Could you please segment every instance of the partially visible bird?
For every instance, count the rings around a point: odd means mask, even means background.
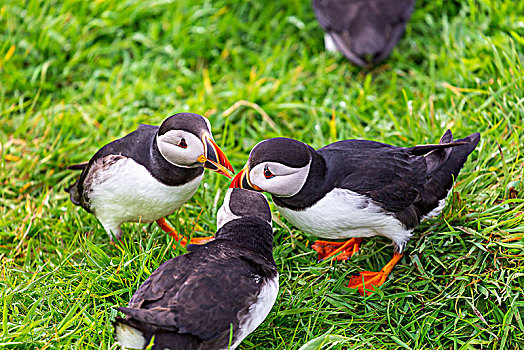
[[[80,206],[97,217],[112,240],[121,238],[121,224],[125,222],[138,222],[147,223],[155,221],[167,232],[174,236],[177,241],[181,239],[163,217],[171,214],[193,196],[203,178],[204,167],[231,178],[229,171],[234,171],[226,156],[213,140],[209,121],[205,117],[190,113],[179,113],[165,119],[160,126],[141,125],[133,132],[102,147],[88,162],[71,166],[67,169],[83,170],[77,181],[66,189],[73,203]],[[181,243],[185,244],[185,238]]]
[[[414,9],[415,0],[312,0],[313,8],[320,25],[325,32],[326,49],[332,51],[338,50],[348,59],[358,66],[366,66],[380,62],[388,56],[403,34]]]
[[[114,323],[117,342],[125,348],[145,349],[154,337],[154,349],[186,350],[201,349],[234,349],[264,321],[275,302],[279,289],[277,268],[272,253],[273,236],[270,208],[263,194],[252,191],[231,188],[226,194],[223,205],[217,215],[218,228],[214,240],[204,245],[188,245],[188,253],[165,262],[147,279],[131,298],[128,307],[118,308],[127,315],[125,319],[118,317]]]
[[[400,258],[412,234],[423,218],[437,215],[442,209],[455,180],[468,157],[480,141],[480,134],[476,133],[455,142],[449,129],[437,145],[424,145],[404,148],[367,140],[349,140],[336,142],[317,150],[304,143],[292,139],[276,138],[262,141],[252,149],[246,166],[233,179],[231,186],[270,192],[275,206],[288,221],[304,232],[329,239],[350,239],[346,242],[317,241],[313,247],[318,253],[319,261],[341,252],[339,260],[349,259],[358,249],[363,237],[381,235],[389,238],[393,241],[395,252],[393,259],[379,272],[363,272],[350,280],[349,286],[363,291],[363,283],[368,290],[381,285]]]

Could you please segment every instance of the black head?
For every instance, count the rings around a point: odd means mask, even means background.
[[[225,155],[215,142],[212,136],[210,124],[208,119],[197,114],[189,113],[178,113],[167,118],[161,125],[157,133],[157,146],[160,153],[165,160],[174,165],[187,168],[202,167],[215,171],[226,176],[230,177],[228,171],[233,171],[233,168]]]
[[[263,194],[253,191],[238,188],[228,189],[223,204],[217,214],[217,228],[220,229],[225,224],[231,221],[249,217],[256,217],[271,225],[271,212],[266,198]]]
[[[211,126],[209,120],[205,117],[197,114],[191,113],[178,113],[169,117],[163,121],[158,131],[158,136],[163,135],[170,131],[175,130],[182,130],[190,133],[200,138],[202,137],[205,132],[211,135]]]
[[[226,240],[259,253],[266,257],[274,266],[274,261],[272,256],[273,236],[271,221],[271,212],[267,200],[263,194],[253,191],[235,188],[236,189],[229,189],[224,199],[224,203],[217,213],[217,231],[215,235],[215,240]]]
[[[301,168],[308,165],[311,159],[310,148],[307,144],[290,138],[279,137],[262,141],[253,148],[250,153],[248,163],[248,167],[251,169],[260,164],[266,162],[278,163],[293,168]]]
[[[285,138],[275,138],[260,142],[251,151],[246,167],[240,172],[237,175],[233,181],[231,187],[237,187],[265,191],[277,196],[286,197],[292,196],[299,192],[303,186],[308,176],[311,163],[315,150],[306,144],[293,139]]]

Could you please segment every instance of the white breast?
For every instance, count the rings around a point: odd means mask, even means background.
[[[406,230],[401,222],[374,203],[367,197],[346,189],[334,189],[312,206],[303,210],[296,211],[275,205],[281,214],[296,227],[310,234],[320,237],[331,239],[346,239],[356,237],[368,237],[378,235],[386,236],[395,242],[399,247],[403,247],[411,236],[411,230]]]
[[[278,273],[273,279],[267,280],[264,283],[257,298],[257,302],[249,308],[248,312],[243,320],[241,320],[239,327],[239,333],[231,347],[231,349],[235,349],[242,341],[247,336],[251,333],[265,320],[276,300],[279,288]]]
[[[155,221],[172,213],[190,199],[196,191],[202,179],[202,175],[181,186],[168,186],[158,181],[147,171],[145,167],[128,158],[123,158],[93,177],[93,183],[91,187],[90,200],[91,208],[106,230],[111,231],[118,237],[121,223],[126,222],[142,222],[146,223]]]

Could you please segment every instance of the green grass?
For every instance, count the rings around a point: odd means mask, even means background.
[[[308,347],[317,349],[322,341],[339,340],[321,348],[341,349],[524,349],[524,238],[523,161],[524,89],[523,58],[524,46],[524,2],[511,0],[420,1],[404,37],[387,61],[369,71],[352,66],[338,54],[324,53],[322,32],[314,18],[309,1],[146,1],[9,1],[0,3],[0,254],[0,349],[115,349],[110,321],[150,273],[162,262],[184,251],[170,249],[171,240],[154,225],[124,224],[124,247],[110,246],[105,232],[93,216],[71,204],[64,189],[78,175],[65,169],[67,165],[86,160],[102,145],[129,132],[140,123],[158,124],[174,112],[189,111],[209,116],[216,139],[238,170],[242,167],[252,146],[262,139],[278,136],[294,137],[318,147],[339,139],[366,138],[406,146],[436,141],[448,127],[458,139],[479,130],[483,138],[460,175],[452,198],[442,215],[419,226],[406,254],[382,289],[367,298],[345,287],[349,276],[364,269],[377,270],[390,259],[392,250],[385,238],[366,239],[359,254],[347,262],[326,261],[319,264],[309,247],[313,237],[277,226],[274,255],[281,273],[279,298],[266,321],[240,345],[242,349],[298,349],[305,343],[324,334],[331,334]],[[170,219],[183,233],[201,236],[215,232],[215,216],[228,184],[225,178],[208,172],[197,194]],[[509,199],[511,185],[518,191],[517,199]]]

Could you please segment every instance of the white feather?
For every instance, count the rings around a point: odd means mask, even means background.
[[[366,197],[346,189],[334,189],[312,206],[303,210],[296,211],[275,205],[282,215],[296,227],[310,234],[320,237],[331,239],[347,239],[355,237],[368,237],[380,235],[390,238],[401,251],[412,235],[412,230],[405,229],[400,221],[390,214],[386,213],[383,209]]]
[[[123,158],[96,176],[91,187],[90,200],[91,208],[106,230],[111,237],[118,239],[121,233],[120,225],[124,222],[141,222],[145,223],[152,222],[171,214],[193,196],[202,180],[203,174],[181,186],[166,186],[153,177],[145,167],[128,158]]]
[[[146,340],[141,331],[130,326],[122,323],[118,323],[115,327],[116,337],[117,342],[125,349],[141,349],[145,348],[146,344]]]
[[[272,194],[283,197],[290,197],[298,193],[304,185],[308,176],[311,162],[305,166],[300,168],[293,168],[277,162],[263,162],[249,170],[249,179],[251,183],[259,187],[263,190]],[[264,169],[266,168],[276,176],[267,179],[264,174]]]
[[[231,349],[235,349],[243,340],[247,336],[253,332],[266,318],[274,304],[277,298],[279,287],[278,274],[272,279],[264,281],[256,302],[249,308],[248,312],[240,322],[239,331],[234,343],[232,344]]]
[[[334,52],[338,51],[334,41],[331,36],[332,35],[325,33],[324,36],[325,47],[326,51]]]
[[[204,155],[205,152],[203,143],[197,136],[187,131],[181,130],[171,130],[160,136],[157,135],[157,146],[160,153],[165,160],[174,165],[187,168],[195,167],[195,162],[200,155]],[[184,139],[187,147],[183,148],[177,145]]]
[[[224,198],[223,204],[220,208],[217,213],[217,232],[225,223],[241,218],[231,212],[229,204],[230,200],[230,196],[232,191],[232,189],[228,189]]]

